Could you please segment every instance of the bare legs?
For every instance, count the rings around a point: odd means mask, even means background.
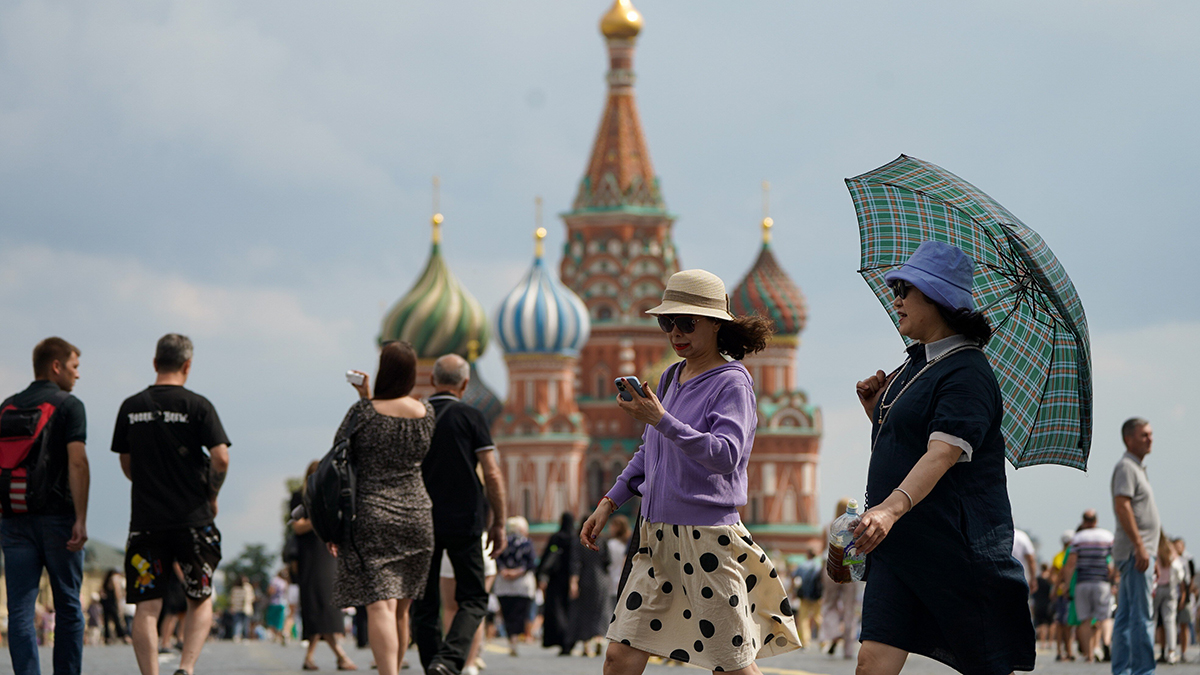
[[[367,605],[369,640],[378,670],[380,675],[397,675],[409,641],[409,607],[412,599],[387,599]]]
[[[210,595],[202,601],[188,598],[188,612],[184,621],[184,644],[179,668],[192,674],[202,648],[211,631],[212,621],[212,599]]]
[[[158,637],[157,622],[162,609],[162,599],[138,602],[133,623],[133,642],[135,654],[142,675],[158,675],[159,670],[158,657]],[[193,672],[202,647],[211,630],[212,620],[212,600],[211,596],[202,600],[188,598],[188,610],[184,623],[184,644],[179,668],[189,673]]]
[[[603,675],[639,675],[643,673],[650,655],[646,652],[618,642],[609,642],[603,666]],[[763,675],[755,663],[751,663],[748,667],[732,671],[723,671],[728,675]]]
[[[343,670],[357,670],[357,668],[340,645],[340,634],[324,634],[314,636],[309,641],[304,661],[304,668],[310,670],[315,670],[317,667],[313,659],[317,645],[322,640],[328,643],[337,658],[337,667]]]
[[[142,675],[158,675],[158,660],[157,656],[158,638],[157,622],[163,605],[161,598],[137,603],[132,629],[132,637],[135,654],[139,669]]]

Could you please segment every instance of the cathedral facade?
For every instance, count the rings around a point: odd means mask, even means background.
[[[632,374],[656,386],[660,374],[676,360],[655,320],[643,312],[659,303],[668,277],[681,269],[671,232],[675,218],[667,209],[641,127],[634,92],[633,58],[643,19],[627,0],[617,0],[599,24],[608,50],[607,95],[597,135],[572,207],[561,215],[567,231],[557,276],[545,259],[539,228],[531,269],[498,307],[493,328],[508,365],[508,396],[503,405],[474,372],[467,399],[488,414],[507,481],[509,513],[526,516],[536,537],[554,531],[564,510],[585,517],[612,484],[640,444],[643,428],[616,407],[613,379]],[[777,331],[767,350],[744,359],[758,397],[758,427],[748,469],[748,502],[741,510],[744,524],[764,547],[799,553],[821,535],[817,505],[821,412],[797,385],[795,358],[807,317],[803,295],[777,262],[770,245],[771,218],[763,218],[761,250],[746,276],[730,293],[731,307],[736,314],[758,313],[771,318]],[[427,382],[433,358],[453,351],[473,361],[493,336],[479,303],[460,285],[442,259],[438,231],[442,216],[434,215],[434,242],[429,262],[414,287],[386,315],[379,340],[403,339],[413,343],[421,360],[418,382]]]

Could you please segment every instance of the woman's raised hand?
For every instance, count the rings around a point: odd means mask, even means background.
[[[861,381],[856,384],[856,392],[861,403],[868,418],[872,417],[879,397],[890,378],[884,371],[878,370],[875,374]]]
[[[617,403],[619,407],[636,420],[653,426],[657,424],[665,414],[665,410],[656,395],[651,389],[648,383],[643,383],[641,390],[644,396],[633,395],[631,401],[626,401],[618,394]],[[632,382],[627,379],[626,383],[632,392]]]
[[[361,384],[351,384],[359,394],[362,399],[370,399],[370,393],[369,376],[367,373],[360,371],[351,371],[361,375],[362,375],[363,379]]]
[[[599,551],[595,541],[602,531],[615,508],[615,504],[609,499],[605,498],[600,501],[593,513],[585,522],[581,528],[580,541],[585,547],[593,551]]]

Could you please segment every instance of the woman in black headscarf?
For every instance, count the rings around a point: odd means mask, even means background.
[[[560,646],[560,655],[569,655],[573,642],[569,624],[571,559],[575,537],[574,516],[568,512],[564,512],[561,517],[560,528],[549,540],[541,558],[537,572],[538,581],[544,597],[543,622],[543,647]]]

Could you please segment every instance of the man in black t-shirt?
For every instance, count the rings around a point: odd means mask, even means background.
[[[55,673],[77,673],[81,670],[84,621],[80,597],[82,579],[89,486],[89,468],[86,452],[86,421],[83,403],[70,394],[78,377],[80,350],[61,338],[53,337],[41,341],[33,350],[34,383],[0,405],[0,410],[10,404],[18,409],[32,409],[48,403],[56,407],[43,433],[50,433],[46,439],[47,465],[44,483],[35,487],[47,496],[41,507],[30,505],[27,512],[4,517],[0,524],[0,538],[4,556],[7,593],[9,650],[15,675],[36,675],[41,673],[35,624],[36,602],[43,569],[47,572],[53,594],[56,620],[53,659]],[[8,430],[0,422],[0,429],[9,438],[26,435],[18,429]]]
[[[217,512],[217,497],[229,467],[228,441],[213,405],[205,398],[185,388],[192,363],[193,345],[188,337],[171,333],[158,340],[154,365],[157,375],[154,385],[124,401],[117,416],[111,450],[120,454],[121,469],[132,482],[130,532],[126,548],[127,602],[137,603],[132,633],[137,662],[143,675],[158,675],[157,626],[169,577],[178,563],[188,604],[181,661],[176,674],[191,675],[212,623],[212,577],[221,558],[220,533],[213,522]]]
[[[486,419],[480,411],[460,400],[469,382],[469,364],[460,356],[452,354],[440,357],[435,363],[431,380],[436,392],[429,399],[438,417],[430,448],[422,465],[424,481],[432,503],[435,545],[424,597],[413,602],[414,635],[425,671],[432,675],[454,675],[462,671],[476,631],[486,612],[488,592],[485,586],[482,535],[486,530],[494,559],[505,547],[505,495],[504,484]],[[440,607],[439,576],[443,550],[451,562],[456,580],[455,598],[459,607],[443,640],[439,613]],[[477,473],[477,467],[482,469],[483,483]]]

